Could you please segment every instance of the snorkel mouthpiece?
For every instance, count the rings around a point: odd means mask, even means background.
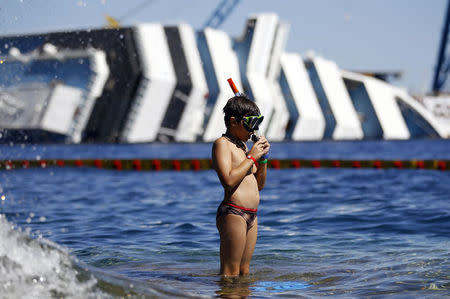
[[[260,137],[259,136],[259,132],[257,131],[255,131],[254,134],[251,135],[251,139],[255,144],[258,140],[259,142]],[[266,160],[268,157],[267,153],[265,156],[264,154],[261,158],[261,160]]]

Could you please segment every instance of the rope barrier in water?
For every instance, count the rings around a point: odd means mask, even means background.
[[[44,160],[40,160],[6,160],[0,161],[0,170],[6,170],[55,167],[61,168],[66,167],[74,167],[79,168],[86,167],[102,169],[124,170],[145,171],[159,171],[163,170],[180,171],[196,171],[213,169],[211,159],[50,159]],[[450,169],[450,160],[331,160],[283,159],[271,159],[268,163],[268,167],[274,169],[290,169],[313,168],[351,168],[358,169],[365,168],[386,169],[390,168],[399,169],[417,169],[440,170],[444,171]]]

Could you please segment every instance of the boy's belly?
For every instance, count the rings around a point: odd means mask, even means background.
[[[229,195],[229,198],[225,198],[223,201],[233,203],[240,206],[248,208],[257,209],[259,204],[259,194],[258,187],[256,179],[253,174],[252,174],[245,177],[238,187],[233,193]]]

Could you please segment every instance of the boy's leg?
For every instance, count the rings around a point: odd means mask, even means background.
[[[227,276],[237,276],[240,272],[240,265],[246,244],[247,232],[247,225],[245,220],[240,216],[231,214],[227,214],[220,217],[217,222],[217,226],[220,234],[220,253],[221,267],[220,274]]]
[[[244,251],[240,265],[240,275],[248,275],[249,271],[250,264],[254,250],[257,238],[258,225],[257,220],[258,220],[256,217],[254,225],[248,230],[247,234],[246,243]]]

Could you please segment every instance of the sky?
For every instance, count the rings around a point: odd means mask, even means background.
[[[402,78],[392,83],[405,88],[413,95],[422,95],[430,91],[437,58],[447,4],[447,0],[255,0],[241,0],[226,20],[219,28],[232,37],[242,36],[248,16],[259,13],[276,13],[282,22],[289,24],[290,29],[285,51],[298,53],[303,56],[311,52],[333,61],[342,69],[354,71],[399,71],[403,73]],[[197,30],[201,29],[209,17],[222,0],[0,0],[0,35],[9,35],[92,28],[101,28],[107,25],[106,16],[112,16],[124,26],[128,26],[142,23],[159,23],[170,25],[181,23],[187,23]]]

